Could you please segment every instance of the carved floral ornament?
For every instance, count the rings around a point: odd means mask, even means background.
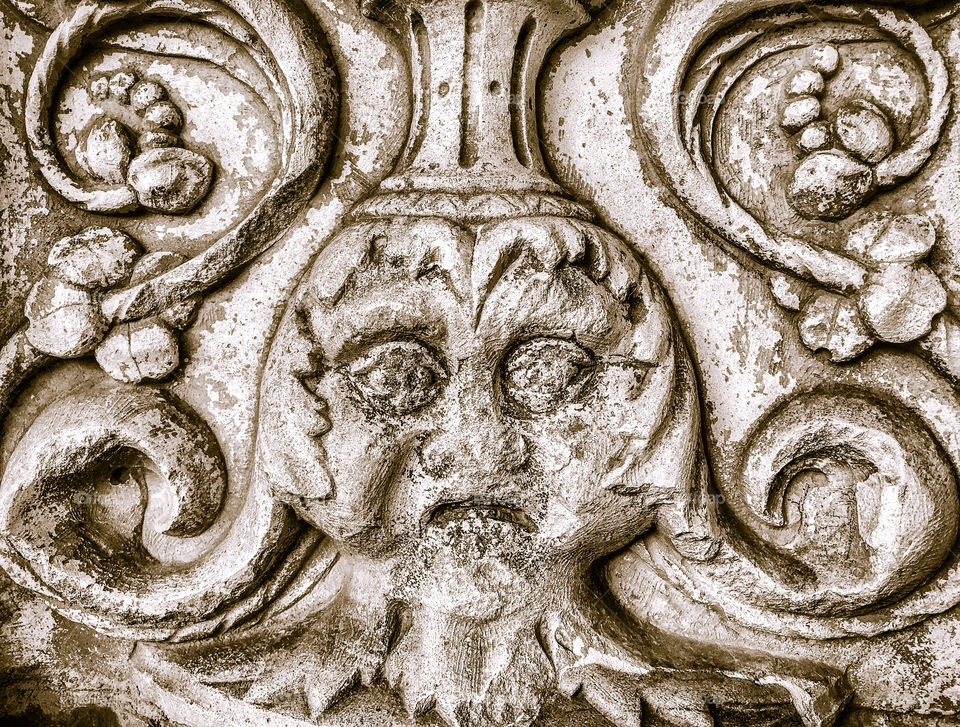
[[[11,13],[45,27],[22,103],[23,138],[36,184],[83,223],[50,241],[14,331],[0,351],[0,394],[7,416],[0,488],[0,562],[8,580],[70,627],[122,661],[73,666],[93,684],[112,670],[104,702],[129,724],[755,725],[924,724],[960,712],[956,667],[955,608],[960,601],[957,471],[960,460],[954,211],[933,190],[953,163],[950,64],[942,38],[957,12],[951,3],[789,5],[723,0],[602,8],[569,0],[372,0],[358,8],[280,0],[107,0],[48,7],[20,1]],[[686,328],[711,327],[709,306],[694,319],[652,271],[670,267],[648,240],[628,239],[629,217],[670,213],[690,224],[685,255],[709,248],[713,265],[734,258],[742,277],[765,276],[783,342],[796,338],[794,388],[761,381],[739,437],[720,430],[708,373],[718,366]],[[544,67],[573,68],[580,44],[622,47],[624,138],[602,139],[654,177],[662,209],[608,211],[569,167],[569,146],[553,148]],[[269,179],[242,184],[244,166],[202,128],[208,76],[270,118]],[[928,667],[894,685],[872,683],[869,666],[893,652]],[[409,96],[391,106],[355,88],[392,72]],[[229,325],[245,333],[263,308],[262,338],[223,333],[216,311],[240,310]],[[178,248],[177,231],[199,219],[204,245]],[[196,383],[231,378],[233,358],[253,361],[221,389]],[[234,411],[220,403],[249,381]]]

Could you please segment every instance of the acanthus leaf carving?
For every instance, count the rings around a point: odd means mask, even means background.
[[[336,118],[337,93],[332,65],[324,41],[294,13],[278,11],[268,3],[258,7],[208,2],[116,2],[82,5],[54,31],[32,74],[28,91],[26,122],[30,147],[48,184],[63,197],[89,211],[118,214],[133,212],[141,205],[160,211],[183,214],[197,204],[210,183],[211,162],[195,152],[177,147],[177,139],[161,139],[157,132],[177,132],[182,121],[181,110],[161,97],[161,89],[137,82],[134,74],[117,74],[107,84],[108,92],[134,108],[143,118],[146,130],[139,143],[149,146],[130,161],[127,184],[88,189],[62,163],[51,127],[53,88],[71,60],[99,35],[130,18],[187,18],[212,27],[241,43],[251,52],[261,72],[280,93],[281,132],[283,136],[282,171],[265,195],[240,224],[225,234],[204,253],[156,278],[111,295],[103,303],[106,317],[128,321],[177,303],[182,298],[201,293],[268,248],[285,226],[285,221],[303,207],[316,187],[331,145]],[[152,95],[158,99],[139,108]]]
[[[448,724],[533,724],[551,693],[579,694],[614,723],[638,723],[647,708],[667,720],[713,720],[699,690],[706,679],[722,705],[768,700],[811,725],[829,724],[847,696],[841,675],[784,659],[763,665],[745,652],[708,654],[675,660],[619,631],[596,628],[612,617],[589,583],[595,562],[653,526],[694,560],[714,557],[717,534],[701,507],[706,498],[694,375],[662,293],[630,250],[550,181],[538,157],[523,154],[535,123],[516,115],[517,99],[502,96],[504,70],[513,67],[512,85],[522,91],[556,36],[586,20],[577,4],[518,3],[512,8],[453,2],[450,7],[407,4],[372,9],[397,27],[426,82],[413,73],[416,115],[402,162],[371,199],[361,202],[305,273],[273,340],[261,386],[257,470],[277,498],[326,536],[324,585],[298,602],[210,640],[155,649],[151,663],[173,660],[209,684],[241,683],[244,701],[278,710],[291,692],[301,701],[284,705],[291,714],[317,721],[362,690],[386,684],[413,720],[433,715]],[[256,646],[263,638],[277,644],[266,659]],[[463,57],[437,53],[444,47],[462,48]]]

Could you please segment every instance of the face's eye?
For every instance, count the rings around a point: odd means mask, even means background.
[[[553,338],[538,338],[522,343],[511,350],[504,361],[503,378],[504,393],[509,401],[533,413],[543,413],[548,412],[573,399],[579,394],[595,361],[590,351],[571,341]]]
[[[439,394],[446,377],[443,367],[435,354],[425,346],[414,341],[400,341],[386,343],[372,347],[347,366],[346,375],[365,400],[385,413],[408,414],[417,411],[435,400]]]

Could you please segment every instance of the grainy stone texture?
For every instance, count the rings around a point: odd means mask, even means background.
[[[123,0],[0,0],[0,208],[3,260],[0,270],[0,723],[19,725],[583,727],[936,726],[960,724],[960,207],[954,81],[960,71],[960,5],[950,2],[789,4],[765,0]]]

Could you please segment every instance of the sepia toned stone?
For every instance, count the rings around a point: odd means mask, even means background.
[[[167,101],[157,101],[147,106],[143,110],[143,117],[148,126],[156,130],[179,131],[182,121],[179,111],[176,106]]]
[[[863,161],[872,164],[880,162],[892,151],[895,142],[892,131],[884,114],[878,109],[862,102],[845,107],[838,112],[836,122],[836,132],[839,143],[848,151]]]
[[[131,187],[135,190],[140,203],[148,210],[170,214],[184,214],[195,208],[206,194],[212,181],[213,169],[209,161],[200,155],[186,149],[168,147],[148,149],[137,156],[130,165],[128,176]]]
[[[263,0],[10,2],[0,5],[3,267],[0,271],[0,723],[18,725],[434,727],[942,727],[960,722],[960,321],[960,223],[954,81],[960,71],[960,3],[923,1],[807,5],[746,0]]]
[[[165,89],[161,84],[151,81],[144,81],[139,83],[132,89],[130,101],[132,107],[137,111],[142,112],[156,103],[166,100],[167,94]]]
[[[98,179],[118,185],[123,182],[132,157],[132,149],[126,130],[115,119],[109,119],[94,127],[88,135],[82,159],[82,164],[87,172]]]
[[[26,302],[24,314],[29,321],[26,336],[32,346],[47,354],[65,358],[72,358],[89,352],[99,341],[107,327],[107,321],[102,316],[93,295],[88,291],[64,281],[53,279],[44,279],[34,287]]]
[[[107,374],[119,381],[138,383],[163,380],[173,373],[181,361],[177,340],[172,330],[157,319],[144,319],[133,323],[122,324],[110,332],[98,346],[95,353],[96,361]]]
[[[81,287],[96,290],[104,290],[121,284],[129,278],[134,268],[134,262],[140,255],[142,251],[138,243],[127,234],[107,227],[84,229],[75,235],[62,239],[53,244],[47,259],[49,272],[65,281]]]
[[[821,115],[821,103],[814,95],[805,95],[791,101],[784,107],[782,122],[783,127],[789,132],[797,131],[819,119]],[[788,88],[788,92],[793,91],[793,82]]]
[[[788,193],[792,205],[800,214],[810,218],[835,219],[847,217],[863,205],[874,191],[873,174],[868,166],[847,155],[833,151],[823,151],[811,155],[798,166]]]

